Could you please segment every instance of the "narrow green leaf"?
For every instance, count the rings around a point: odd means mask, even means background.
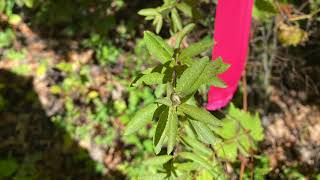
[[[199,168],[199,165],[197,163],[191,162],[188,162],[184,163],[175,163],[174,166],[176,169],[183,171],[193,171]]]
[[[137,87],[138,86],[142,84],[143,83],[147,85],[163,84],[163,82],[164,74],[163,74],[156,72],[152,72],[154,73],[145,74],[141,74],[137,76],[131,84],[131,86]]]
[[[197,82],[198,79],[205,69],[209,62],[209,59],[202,59],[194,63],[184,71],[180,78],[177,82],[176,91],[184,96],[186,96],[193,93],[198,89],[197,85],[195,86],[194,86]]]
[[[167,106],[171,106],[172,104],[171,100],[167,97],[159,99],[158,99],[154,102],[159,103]]]
[[[176,46],[174,47],[179,48],[181,44],[181,43],[187,34],[191,32],[194,28],[195,26],[196,25],[192,23],[190,24],[189,24],[182,29],[182,30],[177,33]]]
[[[214,42],[212,39],[207,38],[203,40],[202,40],[199,42],[193,44],[189,46],[189,47],[182,50],[180,55],[179,58],[182,62],[185,58],[190,58],[198,55],[208,50],[209,49],[213,48]]]
[[[144,164],[147,165],[162,165],[166,163],[174,157],[170,155],[160,155],[162,156],[157,156],[153,158],[151,158],[145,161]]]
[[[155,26],[157,25],[159,20],[158,16],[155,16],[154,21],[153,19],[152,25]]]
[[[137,85],[142,83],[140,82],[142,81],[138,82],[144,74],[141,73],[137,75],[131,83],[130,86],[131,87],[139,86]]]
[[[24,5],[29,8],[32,8],[34,3],[35,3],[34,0],[24,0],[20,1],[16,1],[15,3],[19,4],[18,5],[19,7],[20,5],[20,7]]]
[[[147,9],[143,9],[139,11],[138,10],[138,14],[142,16],[154,16],[159,15],[159,13],[156,9],[152,8],[145,8]]]
[[[215,179],[211,173],[207,170],[205,169],[201,169],[199,173],[198,171],[196,178],[194,179],[199,180],[210,180],[208,179],[212,180]],[[221,180],[220,177],[219,180]]]
[[[0,12],[1,14],[4,10],[6,6],[6,1],[2,0],[1,2],[0,0]]]
[[[154,140],[153,141],[155,152],[156,154],[160,153],[161,150],[163,145],[166,134],[167,134],[166,127],[168,119],[168,108],[167,106],[163,112],[162,110],[162,112],[159,119],[154,136]]]
[[[189,67],[183,72],[182,76],[178,79],[176,91],[182,96],[185,97],[190,95],[196,92],[196,91],[200,86],[204,84],[207,85],[211,85],[215,83],[214,79],[218,72],[224,72],[222,71],[229,67],[229,66],[223,63],[222,60],[218,60],[215,62],[210,61],[208,57],[204,57],[204,58],[199,59],[196,61]]]
[[[144,127],[145,127],[148,122],[152,120],[154,113],[157,108],[157,105],[153,103],[146,106],[136,113],[127,126],[125,130],[124,136],[125,135],[129,135],[134,133]]]
[[[187,104],[183,104],[179,106],[178,105],[178,110],[180,110],[185,114],[189,116],[194,120],[199,121],[201,122],[210,124],[214,126],[221,126],[221,123],[219,119],[218,119],[209,112],[203,109],[192,105]]]
[[[164,0],[164,4],[167,5],[175,2],[175,0]]]
[[[155,16],[146,16],[145,19],[146,21],[155,19]]]
[[[207,125],[201,122],[192,120],[189,120],[189,121],[196,132],[199,139],[201,141],[207,144],[211,144],[213,145],[221,141],[222,140],[218,139]]]
[[[169,14],[172,8],[172,5],[170,4],[167,4],[163,5],[157,8],[158,12],[162,13],[161,14],[161,15],[166,16]]]
[[[178,128],[178,119],[175,107],[171,107],[169,108],[168,121],[168,141],[167,154],[170,154],[173,150],[176,143],[177,134]]]
[[[172,60],[171,59],[173,55],[173,49],[160,37],[149,31],[145,31],[144,34],[144,40],[148,50],[150,54],[151,54],[156,58],[163,64],[170,60]]]
[[[199,153],[206,157],[208,157],[212,155],[212,151],[207,147],[203,144],[197,140],[190,137],[185,136],[185,137],[182,138],[184,142],[190,146],[193,150],[195,153]]]
[[[180,3],[179,3],[176,5],[178,9],[186,15],[190,17],[191,17],[193,16],[192,7],[187,4],[188,3],[182,2]]]
[[[141,80],[142,81],[147,85],[162,84],[163,84],[163,80],[164,76],[163,74],[156,72],[152,72],[154,73],[147,74],[142,77]]]
[[[215,173],[214,168],[212,164],[208,161],[202,157],[193,153],[187,152],[182,152],[178,154],[179,156],[183,158],[188,159],[198,164],[209,171],[211,173],[214,175],[216,175],[216,171]]]
[[[182,63],[183,64],[190,66],[196,61],[189,57],[186,58],[182,58],[184,59],[179,58],[179,59]]]
[[[158,19],[156,26],[156,33],[159,34],[163,25],[163,19],[161,15],[160,15],[155,18],[159,18]]]
[[[141,176],[138,177],[138,180],[162,180],[166,178],[167,176],[167,174],[163,173],[156,173],[158,174],[153,174],[149,175]]]
[[[171,12],[171,16],[174,26],[177,27],[177,28],[179,31],[183,29],[183,28],[180,16],[178,13],[179,12],[175,9],[177,8],[173,8]]]
[[[273,1],[271,0],[256,0],[254,3],[255,8],[257,8],[257,9],[266,13],[274,14],[274,16],[277,12],[276,6],[275,6]]]

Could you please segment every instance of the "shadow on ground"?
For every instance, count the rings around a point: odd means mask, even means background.
[[[32,79],[20,76],[4,70],[0,70],[0,179],[92,179],[106,179],[96,171],[95,163],[90,158],[87,152],[79,147],[77,145],[64,130],[54,125],[46,115],[42,108],[37,96],[32,87]],[[109,176],[108,179],[114,179]]]

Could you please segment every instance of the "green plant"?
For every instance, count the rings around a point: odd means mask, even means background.
[[[11,45],[15,38],[15,35],[13,31],[9,28],[8,28],[4,31],[0,31],[0,48],[6,48],[10,46],[11,46]]]
[[[35,0],[2,0],[0,3],[0,13],[4,13],[8,18],[8,20],[9,24],[14,25],[16,25],[20,23],[22,19],[20,15],[15,13],[14,10],[15,7],[17,6],[21,8],[22,7],[32,8],[35,2]]]
[[[269,158],[266,156],[256,156],[255,158],[254,167],[252,168],[247,168],[247,169],[244,175],[244,179],[249,179],[247,180],[254,178],[252,179],[259,180],[263,180],[267,178],[266,176],[272,171],[272,168],[270,166]]]
[[[6,54],[6,58],[10,59],[11,60],[23,60],[26,56],[26,51],[25,49],[21,51],[17,51],[13,49],[9,49]]]
[[[175,0],[164,0],[164,4],[162,6],[155,8],[151,8],[143,9],[138,12],[139,15],[145,16],[145,20],[150,20],[154,21],[152,23],[155,27],[156,32],[158,35],[163,26],[164,22],[168,22],[171,26],[170,27],[170,31],[172,34],[182,30],[183,28],[183,23],[179,11],[184,14],[184,15],[190,17],[197,18],[199,17],[201,13],[200,12],[197,8],[197,2],[192,0],[178,2]]]
[[[7,158],[9,159],[1,159],[0,162],[0,178],[5,178],[10,176],[17,171],[18,167],[18,163],[15,159],[11,158]]]
[[[12,69],[13,72],[19,75],[25,75],[31,72],[31,66],[28,64],[22,64],[19,66],[14,66]]]
[[[121,54],[122,49],[117,48],[111,44],[108,40],[104,39],[101,35],[94,33],[92,33],[90,38],[83,41],[82,44],[86,47],[90,47],[95,49],[96,53],[96,58],[99,64],[103,66],[105,66],[111,63],[116,63],[120,54]]]
[[[142,166],[154,166],[156,167],[152,174],[140,174],[143,178],[152,177],[157,177],[161,179],[179,177],[192,177],[209,176],[215,179],[227,179],[227,177],[220,159],[226,160],[234,162],[240,152],[244,156],[249,156],[253,150],[257,149],[256,142],[263,140],[263,131],[258,115],[253,116],[246,112],[240,110],[231,105],[227,114],[224,119],[218,119],[209,112],[199,106],[194,96],[200,87],[211,85],[223,88],[226,87],[225,83],[216,76],[228,70],[229,65],[223,63],[222,59],[218,59],[214,61],[210,61],[209,57],[204,57],[200,58],[202,53],[213,46],[212,40],[204,40],[192,44],[186,48],[182,48],[181,44],[183,40],[193,29],[196,25],[191,23],[181,28],[177,28],[178,32],[172,35],[176,38],[174,47],[170,46],[163,38],[149,31],[144,31],[144,41],[149,52],[160,64],[144,71],[133,81],[132,86],[138,86],[142,84],[153,86],[165,86],[165,92],[163,97],[158,97],[153,103],[145,103],[145,107],[139,110],[127,125],[125,130],[124,135],[129,135],[138,132],[152,120],[157,125],[153,134],[153,148],[154,152],[157,156],[145,161]],[[149,16],[156,11],[162,10],[162,6],[154,9],[146,9],[139,11],[139,14]],[[180,27],[181,21],[172,21],[175,27]],[[167,7],[168,3],[173,1],[165,1],[164,7]],[[170,6],[169,11],[175,8]],[[159,19],[159,14],[154,17]],[[162,28],[157,27],[157,32]]]
[[[275,4],[273,0],[256,0],[254,3],[253,13],[253,17],[254,17],[258,20],[262,21],[266,21],[270,20],[270,17],[277,15],[278,12],[276,8]]]

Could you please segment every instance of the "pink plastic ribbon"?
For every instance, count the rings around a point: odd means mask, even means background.
[[[238,83],[240,79],[245,66],[246,62],[250,32],[252,14],[253,0],[218,0],[217,11],[216,9],[215,27],[214,36],[215,44],[213,51],[213,55],[212,59],[214,60],[221,56],[225,63],[232,65],[227,71],[219,76],[227,85],[227,88],[223,88],[211,87],[208,95],[208,99],[207,110],[216,110],[221,108],[225,106],[229,103],[233,96],[237,88]]]

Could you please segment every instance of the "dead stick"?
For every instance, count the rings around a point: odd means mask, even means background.
[[[246,71],[244,71],[243,74],[242,78],[243,92],[243,110],[246,111],[248,110],[248,100],[247,95],[248,97],[247,88],[247,84],[246,75]]]
[[[247,89],[246,75],[246,71],[244,71],[243,74],[242,78],[243,94],[243,110],[246,111],[248,110]],[[240,157],[241,163],[240,176],[240,180],[244,179],[243,178],[243,175],[248,161],[245,157],[241,156]]]
[[[241,156],[240,157],[241,162],[240,173],[240,178],[238,179],[243,180],[243,177],[245,169],[246,166],[248,161],[245,157]]]

